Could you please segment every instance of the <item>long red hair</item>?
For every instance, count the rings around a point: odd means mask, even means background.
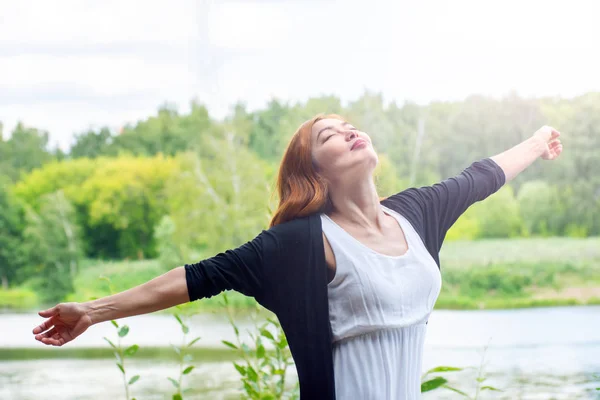
[[[279,170],[276,187],[276,191],[279,197],[279,204],[270,222],[270,227],[289,221],[298,217],[303,217],[319,212],[327,212],[331,205],[328,193],[328,187],[324,179],[318,174],[311,155],[311,135],[313,124],[322,119],[335,119],[344,120],[341,116],[334,114],[320,114],[303,123],[292,137],[285,151]]]

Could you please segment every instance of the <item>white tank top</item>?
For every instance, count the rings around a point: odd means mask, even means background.
[[[382,205],[383,211],[397,220],[405,235],[409,250],[402,256],[391,256],[378,253],[357,240],[326,215],[321,213],[322,229],[332,248],[336,262],[336,274],[328,286],[330,320],[333,333],[333,350],[336,396],[337,400],[384,400],[417,399],[421,397],[420,386],[421,382],[422,354],[427,321],[441,289],[441,276],[438,266],[425,247],[420,237],[408,220],[398,213]]]

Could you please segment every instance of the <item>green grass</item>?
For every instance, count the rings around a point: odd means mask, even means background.
[[[561,297],[540,299],[533,298],[536,288],[593,287],[600,288],[600,237],[588,238],[528,238],[446,242],[441,252],[441,267],[443,279],[442,290],[436,304],[436,309],[515,308],[583,304],[600,304],[600,297],[589,298],[585,301]],[[162,266],[158,260],[132,261],[113,261],[85,260],[74,283],[76,290],[66,301],[87,301],[95,297],[102,297],[110,294],[108,283],[99,277],[103,276],[109,278],[116,293],[143,283],[166,272],[169,267]],[[41,307],[34,291],[25,285],[7,291],[0,290],[0,307],[27,310]],[[213,311],[221,308],[222,295],[191,303],[187,306],[195,311]],[[228,291],[229,303],[242,312],[256,305],[254,300],[236,292]]]
[[[107,346],[103,348],[78,348],[65,346],[58,351],[54,348],[0,348],[0,360],[15,360],[44,359],[69,358],[92,359],[103,359],[114,358],[114,352],[111,348]],[[223,347],[224,348],[204,348],[196,346],[185,351],[190,354],[196,359],[204,362],[219,361],[230,361],[239,359],[240,357],[237,351]],[[134,358],[173,360],[178,360],[178,356],[171,347],[140,347],[136,353]]]
[[[484,266],[502,263],[537,264],[552,263],[591,264],[600,265],[600,237],[581,238],[559,237],[552,237],[548,238],[524,238],[502,239],[485,239],[474,241],[449,241],[445,242],[440,253],[442,271],[447,267],[463,268]]]

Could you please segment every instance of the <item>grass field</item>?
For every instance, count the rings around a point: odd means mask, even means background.
[[[446,242],[441,252],[442,290],[436,305],[437,309],[511,308],[585,304],[600,304],[600,237],[589,238],[498,239],[492,240]],[[86,301],[92,298],[105,296],[111,293],[108,282],[100,277],[108,278],[114,292],[119,292],[147,281],[167,271],[171,266],[161,266],[158,260],[109,262],[93,260],[85,260],[75,281],[76,292],[68,297],[66,301]],[[0,290],[0,306],[16,309],[30,309],[42,306],[38,302],[35,293],[25,286],[5,291]],[[207,311],[221,308],[221,295],[192,303],[189,307]],[[254,306],[254,300],[234,292],[228,292],[230,303],[240,310]]]

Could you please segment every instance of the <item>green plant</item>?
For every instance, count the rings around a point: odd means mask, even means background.
[[[458,371],[462,371],[462,368],[445,366],[439,366],[431,369],[426,372],[422,377],[421,392],[426,392],[437,389],[442,388],[446,388],[454,391],[461,394],[465,394],[457,389],[448,385],[448,381],[446,378],[439,376],[434,377],[431,379],[426,380],[430,374],[437,373]]]
[[[229,321],[235,333],[237,344],[226,341],[222,341],[224,345],[239,351],[243,362],[239,363],[235,362],[233,364],[241,377],[244,392],[242,399],[278,400],[282,399],[293,400],[299,399],[299,387],[297,383],[289,391],[286,387],[286,374],[289,367],[294,365],[285,335],[278,321],[274,318],[267,318],[266,322],[259,325],[256,319],[259,309],[258,305],[251,314],[255,327],[254,332],[248,331],[253,344],[253,349],[241,340],[239,330],[233,319],[233,314],[226,294],[223,298]],[[269,344],[274,350],[267,350],[265,343]]]
[[[483,354],[481,363],[478,370],[476,380],[475,395],[472,397],[466,393],[448,384],[448,380],[444,377],[438,376],[428,380],[424,380],[431,374],[436,373],[460,371],[464,370],[462,368],[441,366],[433,368],[426,372],[422,377],[421,392],[425,392],[441,388],[445,388],[455,392],[470,400],[478,400],[481,392],[485,390],[500,391],[502,390],[489,386],[481,386],[482,384],[487,378],[482,375],[483,371],[483,361],[485,357],[485,353],[488,349],[486,344]]]
[[[116,360],[116,364],[123,375],[123,379],[125,391],[126,400],[135,400],[135,398],[130,398],[130,386],[139,380],[140,375],[136,375],[127,380],[126,364],[125,361],[127,357],[131,357],[138,351],[139,347],[136,343],[126,348],[123,348],[121,341],[129,332],[129,327],[126,325],[120,326],[115,320],[111,320],[112,325],[117,329],[117,344],[115,345],[111,340],[106,337],[103,337],[113,349]],[[99,279],[105,280],[108,284],[110,292],[114,294],[114,291],[110,279],[103,276]]]
[[[190,374],[194,368],[191,364],[184,368],[184,365],[188,364],[193,360],[193,356],[189,354],[189,350],[201,337],[197,337],[189,342],[187,342],[187,336],[189,332],[189,328],[187,324],[183,322],[181,317],[178,313],[172,314],[179,324],[183,333],[182,344],[181,346],[171,345],[178,357],[179,363],[179,374],[178,379],[167,377],[178,391],[172,396],[172,400],[183,400],[183,395],[191,390],[192,388],[182,389],[182,381],[184,376]],[[178,310],[182,310],[181,306],[177,306]]]

